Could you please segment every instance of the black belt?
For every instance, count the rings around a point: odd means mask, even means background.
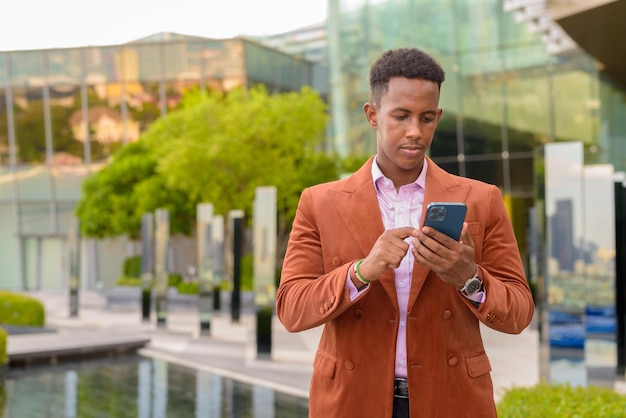
[[[408,399],[409,395],[408,388],[408,383],[406,378],[395,378],[394,381],[394,397],[399,398],[403,398]]]

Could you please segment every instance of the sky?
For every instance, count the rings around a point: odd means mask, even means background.
[[[161,32],[173,32],[210,38],[229,38],[241,35],[259,36],[276,34],[325,21],[327,11],[327,0],[97,0],[0,0],[0,51],[61,48],[121,44]]]

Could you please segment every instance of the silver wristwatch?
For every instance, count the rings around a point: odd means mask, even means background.
[[[461,293],[466,296],[470,296],[475,294],[481,290],[483,286],[482,282],[476,273],[474,276],[466,281],[462,289],[460,289]]]

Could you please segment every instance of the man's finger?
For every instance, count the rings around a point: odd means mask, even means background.
[[[461,239],[460,241],[464,244],[465,244],[474,248],[474,245],[473,240],[471,236],[467,222],[464,222],[463,227],[461,233]]]
[[[415,230],[415,228],[408,226],[406,227],[402,227],[389,230],[390,233],[395,237],[403,240],[408,237],[412,236],[412,235]]]

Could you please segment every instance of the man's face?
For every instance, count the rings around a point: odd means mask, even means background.
[[[377,131],[377,161],[383,173],[394,182],[397,188],[405,184],[415,181],[422,169],[424,158],[433,138],[434,133],[442,114],[442,110],[438,106],[440,93],[438,84],[434,82],[420,79],[409,79],[401,77],[395,77],[389,80],[388,91],[381,97],[379,106],[369,102],[363,107],[369,123]]]

